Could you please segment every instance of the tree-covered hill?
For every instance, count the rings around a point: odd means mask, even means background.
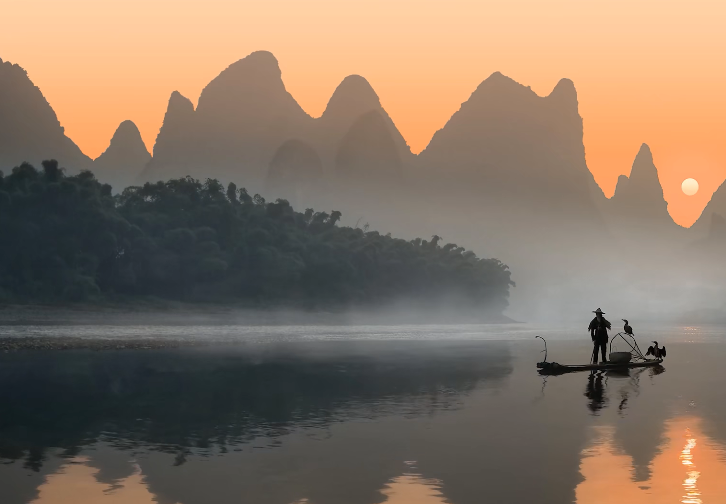
[[[357,228],[336,226],[341,212],[296,212],[284,199],[271,203],[232,184],[225,188],[216,180],[201,182],[190,177],[125,189],[121,195],[112,196],[110,186],[99,183],[90,171],[67,177],[56,161],[45,161],[40,171],[27,163],[13,169],[11,174],[0,178],[0,300],[7,302],[49,302],[88,301],[149,296],[191,302],[243,303],[252,306],[282,306],[312,309],[336,309],[359,306],[385,306],[402,300],[424,307],[448,304],[498,315],[506,307],[511,281],[509,268],[497,259],[482,259],[454,244],[441,245],[438,237],[408,241]]]

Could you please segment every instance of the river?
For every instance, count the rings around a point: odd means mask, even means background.
[[[413,504],[546,503],[611,504],[680,502],[686,504],[726,502],[726,340],[720,327],[635,327],[641,346],[656,338],[669,352],[663,366],[616,373],[578,373],[547,377],[539,376],[534,364],[543,357],[541,335],[548,339],[549,359],[562,363],[585,363],[592,350],[584,327],[560,330],[523,324],[476,326],[181,326],[21,325],[0,327],[0,337],[33,336],[105,338],[209,338],[218,344],[198,348],[104,351],[23,351],[0,354],[0,495],[2,504],[101,503],[221,504],[234,503],[287,504]]]

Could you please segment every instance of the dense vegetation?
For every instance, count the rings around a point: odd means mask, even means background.
[[[13,169],[7,177],[0,173],[0,300],[21,302],[82,301],[148,296],[193,302],[241,302],[257,306],[285,305],[313,309],[386,304],[405,299],[427,306],[444,301],[496,313],[505,308],[511,283],[508,267],[496,259],[482,259],[454,244],[440,245],[438,237],[408,241],[362,229],[337,226],[340,212],[294,211],[285,199],[270,203],[230,183],[227,189],[211,178],[203,183],[190,177],[125,189],[121,195],[113,196],[110,186],[99,183],[90,171],[67,177],[55,161],[44,161],[41,172],[27,163]]]

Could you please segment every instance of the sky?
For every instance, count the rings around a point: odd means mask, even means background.
[[[23,66],[51,104],[67,134],[92,159],[103,153],[120,122],[129,119],[136,123],[150,151],[153,147],[171,92],[177,90],[196,103],[202,88],[227,66],[256,50],[269,50],[278,58],[286,88],[309,114],[319,117],[337,85],[349,74],[361,74],[371,83],[385,108],[414,152],[420,152],[482,80],[497,70],[543,95],[549,94],[561,77],[571,78],[577,89],[588,166],[608,197],[612,195],[619,174],[628,174],[641,143],[650,145],[671,215],[680,225],[692,225],[726,175],[726,2],[719,0],[495,0],[367,0],[266,0],[262,1],[190,0],[0,0],[3,24],[0,34],[0,58]],[[694,197],[682,194],[681,181],[696,178],[701,188]]]

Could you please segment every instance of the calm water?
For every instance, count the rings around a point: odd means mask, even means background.
[[[562,333],[524,326],[454,327],[377,326],[340,328],[283,327],[0,327],[0,335],[65,335],[135,337],[146,335],[245,341],[240,345],[188,350],[0,354],[0,503],[5,504],[48,503],[320,504],[547,503],[726,503],[726,339],[719,328],[668,328],[650,332],[669,349],[663,369],[644,369],[618,374],[577,373],[544,379],[534,370],[543,344],[533,334],[547,335],[550,359],[563,363],[585,363],[591,350],[585,330]]]

